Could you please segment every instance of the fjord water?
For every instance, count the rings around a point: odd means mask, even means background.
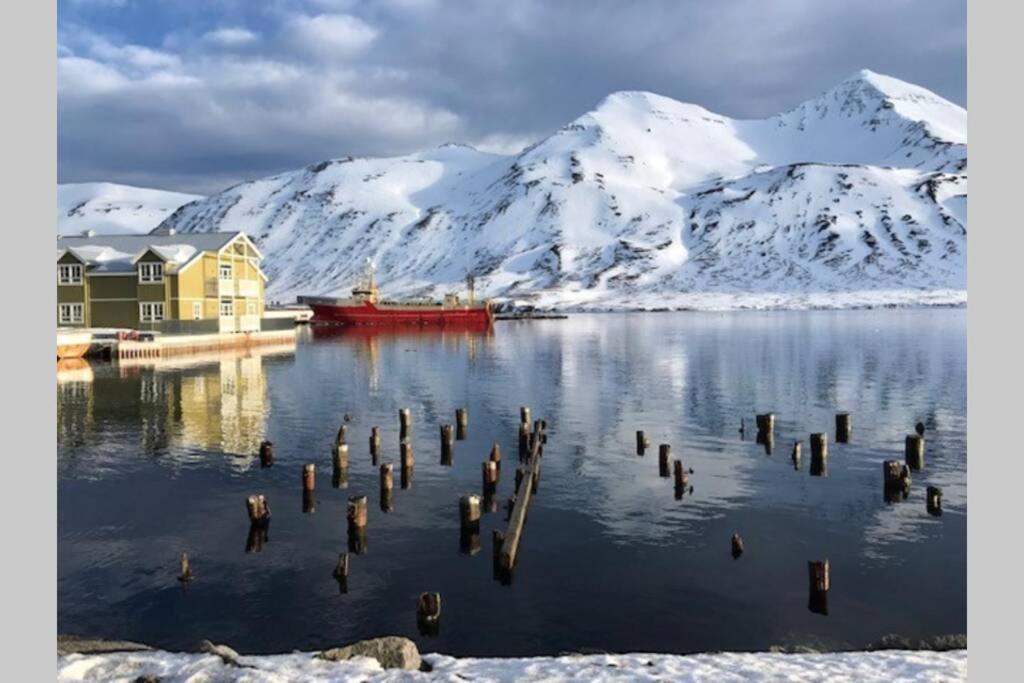
[[[404,334],[305,330],[295,346],[134,366],[101,365],[58,372],[58,627],[60,632],[134,640],[169,649],[191,648],[203,637],[248,652],[310,651],[383,634],[407,635],[424,650],[461,655],[523,655],[595,650],[678,652],[766,649],[775,644],[858,649],[890,632],[915,637],[966,632],[966,317],[965,310],[576,315],[567,320],[498,323],[493,333]],[[505,527],[504,502],[512,492],[520,404],[548,422],[548,439],[513,581],[505,586],[492,577],[491,530]],[[497,511],[483,514],[478,554],[460,553],[458,497],[481,489],[481,464],[496,441],[503,454]],[[925,424],[926,457],[906,500],[887,504],[882,491],[882,460],[903,458],[903,441],[919,420]],[[369,495],[368,552],[351,558],[347,593],[342,593],[331,572],[346,544],[345,499]],[[373,424],[383,429],[383,462],[395,462],[394,511],[383,513],[367,442]],[[248,529],[244,498],[263,492],[273,511],[267,541],[259,552],[246,552]],[[399,488],[397,411],[412,408],[415,468],[409,489]],[[808,610],[807,560],[827,559],[832,567],[827,616]],[[677,501],[671,480],[658,477],[657,444],[668,443],[689,469],[692,490]],[[469,428],[449,467],[440,465],[438,424],[452,422],[457,406],[469,408]],[[415,619],[415,597],[424,590],[442,593],[440,635],[420,636]],[[351,463],[345,488],[332,488],[331,444],[346,412]],[[830,432],[827,476],[810,476],[809,432]],[[754,414],[776,413],[774,450],[754,442]],[[303,513],[301,465],[316,462],[315,512]],[[854,416],[851,443],[834,443],[836,411]],[[175,578],[180,552],[188,552],[196,579],[183,588]],[[263,438],[274,442],[275,465],[264,469],[253,456]],[[927,485],[943,487],[942,516],[926,513]],[[642,458],[635,453],[635,430],[644,429],[653,445]],[[737,560],[730,555],[730,536],[740,532],[747,551]],[[794,440],[803,440],[803,461],[795,469],[789,455]]]

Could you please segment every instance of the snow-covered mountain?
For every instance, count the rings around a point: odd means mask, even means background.
[[[72,183],[57,185],[57,234],[62,235],[75,235],[91,229],[99,233],[116,234],[144,233],[152,230],[182,205],[201,199],[202,196],[108,183]]]
[[[494,155],[456,144],[397,158],[343,158],[243,184],[181,207],[160,226],[181,231],[245,230],[265,252],[271,299],[290,299],[294,294],[346,293],[366,258],[374,259],[385,295],[435,295],[460,287],[466,272],[475,271],[478,293],[542,305],[624,308],[840,305],[862,303],[964,302],[966,297],[966,111],[923,88],[864,70],[791,111],[763,120],[735,120],[701,108],[647,92],[618,92],[560,130],[513,156]]]

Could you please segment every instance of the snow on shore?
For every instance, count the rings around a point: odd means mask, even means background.
[[[165,683],[181,681],[189,683],[231,681],[257,682],[310,681],[364,682],[407,681],[485,681],[489,682],[540,681],[733,681],[950,681],[967,680],[967,650],[941,651],[888,651],[815,654],[741,653],[686,655],[634,654],[495,659],[456,658],[431,653],[422,657],[434,668],[430,673],[381,669],[376,660],[360,658],[345,662],[330,662],[314,658],[311,653],[241,657],[239,666],[227,665],[216,655],[159,652],[131,652],[90,655],[74,654],[58,658],[58,681],[134,681],[141,676],[157,676]]]

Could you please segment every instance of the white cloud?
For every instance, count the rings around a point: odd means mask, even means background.
[[[225,27],[205,33],[202,37],[202,41],[212,44],[227,48],[249,45],[259,41],[259,36],[255,33],[247,29],[239,27]]]
[[[292,49],[329,58],[354,56],[367,48],[377,37],[379,32],[372,26],[353,16],[345,14],[321,14],[316,16],[300,15],[293,16],[287,23],[284,30],[284,39]]]

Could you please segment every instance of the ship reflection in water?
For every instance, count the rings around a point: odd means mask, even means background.
[[[83,359],[61,360],[57,368],[58,401],[57,406],[58,444],[71,450],[62,451],[61,467],[77,467],[85,458],[90,466],[118,466],[122,463],[103,462],[109,455],[104,448],[77,453],[75,445],[135,438],[144,454],[159,457],[163,462],[178,464],[199,461],[210,452],[231,456],[247,456],[236,460],[238,465],[247,468],[265,435],[269,405],[266,370],[269,366],[294,359],[295,343],[158,359],[136,359],[119,363],[98,362],[94,365]]]

